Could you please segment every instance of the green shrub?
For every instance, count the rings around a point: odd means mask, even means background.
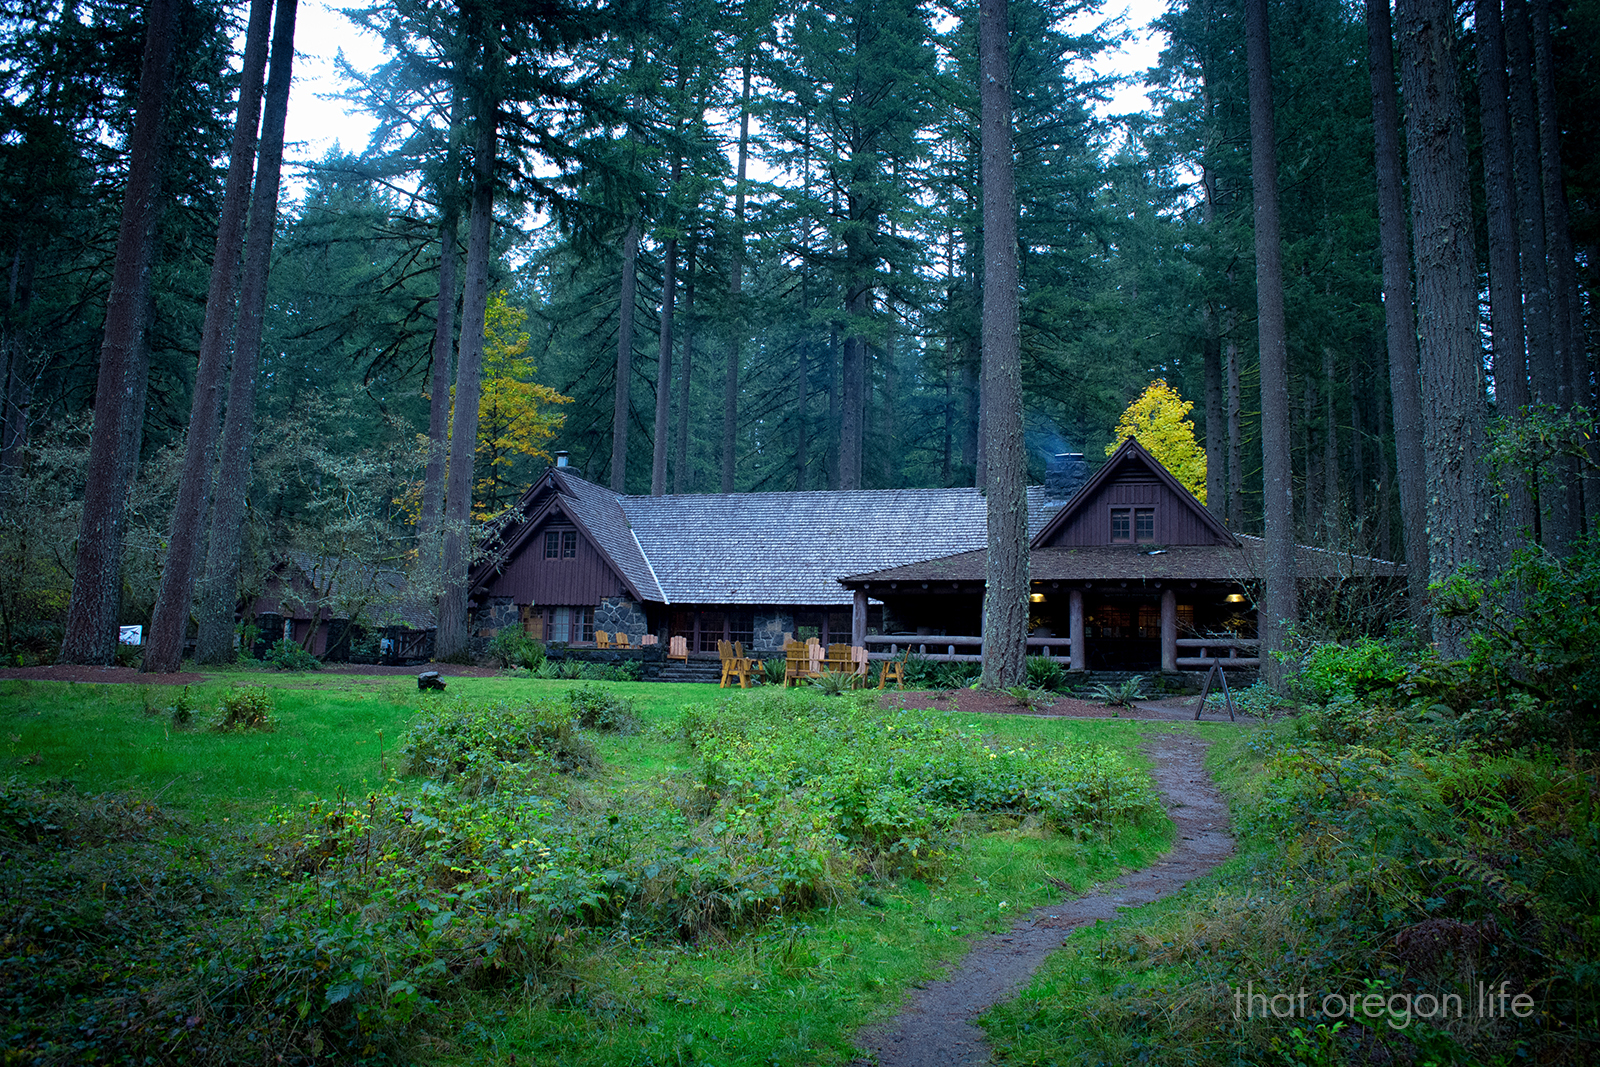
[[[486,660],[507,669],[519,668],[537,671],[546,661],[545,644],[530,637],[519,627],[503,627],[491,638],[485,653]]]
[[[942,662],[936,664],[933,673],[933,688],[950,690],[970,687],[981,675],[981,664],[962,662]]]
[[[1030,656],[1026,660],[1028,688],[1038,690],[1060,691],[1065,682],[1065,671],[1059,660],[1042,656]]]
[[[839,696],[859,687],[862,680],[860,676],[852,672],[825,669],[810,680],[810,686],[827,696]]]
[[[465,701],[440,707],[414,724],[400,747],[408,772],[454,783],[467,794],[492,791],[550,770],[571,773],[597,770],[600,761],[593,745],[574,722],[571,708],[536,704],[515,705],[504,701],[483,703]]]
[[[271,729],[271,714],[275,709],[267,688],[261,685],[233,686],[223,694],[217,707],[220,714],[219,729]]]
[[[305,650],[296,642],[288,638],[282,638],[266,652],[265,660],[280,670],[300,672],[318,670],[323,666],[317,658]]]
[[[1378,695],[1391,695],[1410,674],[1410,666],[1397,651],[1393,642],[1361,637],[1351,644],[1327,643],[1315,644],[1298,654],[1299,667],[1293,676],[1293,688],[1296,696],[1313,703],[1324,704],[1339,696],[1361,698]]]
[[[1142,697],[1142,691],[1145,678],[1141,675],[1135,675],[1117,684],[1099,683],[1088,689],[1089,699],[1098,701],[1108,706],[1132,707],[1134,702]]]
[[[598,685],[585,685],[569,689],[565,698],[575,722],[584,729],[625,734],[637,734],[643,727],[634,702]]]

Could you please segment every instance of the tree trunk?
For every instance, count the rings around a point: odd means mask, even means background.
[[[663,252],[663,276],[659,328],[658,365],[652,463],[651,496],[665,495],[666,490],[670,416],[673,328],[676,299],[676,283],[677,239],[674,235],[665,241]],[[675,187],[681,175],[681,158],[675,154],[671,168],[671,182]]]
[[[1531,403],[1555,411],[1568,390],[1563,385],[1557,342],[1548,261],[1538,115],[1535,101],[1534,54],[1527,0],[1506,0],[1504,28],[1510,73],[1510,99],[1517,215],[1522,224],[1519,235],[1522,290]],[[1542,465],[1537,472],[1537,529],[1546,548],[1563,553],[1577,529],[1569,512],[1563,474],[1558,465]]]
[[[637,279],[637,262],[640,238],[639,218],[635,215],[630,221],[624,238],[622,254],[622,271],[619,298],[619,330],[617,354],[610,485],[613,492],[625,495],[629,427],[631,416],[631,395],[633,332]]]
[[[1025,453],[1023,449],[1018,291],[1017,224],[1011,132],[1010,56],[1007,0],[979,0],[981,136],[985,275],[982,316],[985,426],[987,437],[987,562],[983,622],[983,686],[999,690],[1025,683],[1029,589]]]
[[[840,486],[839,461],[839,436],[838,429],[840,418],[839,366],[840,358],[839,324],[833,321],[830,325],[827,372],[828,376],[828,414],[826,467],[827,482],[829,490],[838,490]]]
[[[740,109],[740,134],[736,177],[734,242],[729,281],[730,305],[733,311],[734,329],[728,355],[724,386],[723,423],[720,489],[722,493],[734,493],[737,454],[738,392],[743,324],[742,303],[743,263],[745,235],[746,186],[748,159],[752,58],[748,53],[744,62]]]
[[[1564,413],[1576,405],[1590,406],[1593,396],[1581,321],[1581,308],[1562,163],[1549,10],[1549,0],[1532,0],[1532,28],[1542,187],[1551,294],[1552,340],[1560,375],[1558,404]],[[1561,459],[1560,489],[1563,493],[1565,531],[1572,540],[1584,533],[1583,475],[1577,457],[1567,456]]]
[[[129,139],[129,168],[107,308],[96,391],[95,414],[70,604],[59,660],[65,663],[109,665],[114,655],[119,611],[127,494],[137,466],[149,361],[147,332],[155,243],[164,204],[161,189],[167,146],[168,105],[177,5],[169,0],[149,0],[135,124]]]
[[[200,585],[196,663],[226,663],[234,661],[234,614],[238,594],[246,491],[250,481],[256,383],[275,225],[288,97],[291,83],[297,0],[277,0],[265,103],[247,235],[227,405],[212,510],[211,532],[204,578]]]
[[[492,240],[499,101],[483,89],[477,108],[477,132],[473,163],[473,184],[458,356],[443,536],[442,589],[438,602],[435,659],[442,661],[459,660],[468,654],[468,587],[472,493],[477,435]]]
[[[1478,86],[1483,148],[1486,213],[1489,253],[1489,283],[1492,367],[1497,412],[1503,419],[1517,420],[1529,403],[1522,317],[1518,240],[1504,35],[1501,23],[1500,0],[1475,0],[1474,16],[1478,40]],[[1501,526],[1507,536],[1495,539],[1497,551],[1511,538],[1519,538],[1533,529],[1533,503],[1526,480],[1517,472],[1508,472],[1503,483],[1505,500]]]
[[[1478,327],[1477,284],[1462,103],[1452,51],[1454,20],[1445,0],[1401,0],[1396,9],[1401,23],[1402,86],[1407,102],[1406,127],[1418,285],[1418,316],[1421,322],[1420,369],[1429,389],[1423,423],[1428,501],[1429,573],[1433,581],[1445,581],[1463,566],[1483,559],[1484,508],[1482,456],[1484,437],[1482,358]],[[1435,619],[1434,632],[1442,655],[1453,659],[1465,653],[1465,629],[1459,622]]]
[[[809,422],[808,418],[811,332],[804,328],[798,348],[798,363],[796,371],[795,490],[800,492],[806,490],[809,444]],[[801,273],[801,309],[803,313],[809,311],[808,284],[808,273]]]
[[[24,332],[33,298],[33,259],[24,257],[20,246],[14,251],[8,277],[8,298],[4,319],[0,323],[0,510],[9,505],[13,476],[22,463],[22,451],[28,440],[30,402],[33,373]]]
[[[697,267],[695,230],[691,225],[686,256],[687,263],[684,302],[684,329],[682,345],[682,369],[680,377],[679,408],[675,438],[675,453],[673,467],[673,494],[684,494],[687,484],[689,413],[691,398],[691,379],[693,366],[694,304]]]
[[[442,548],[439,540],[446,490],[445,482],[451,402],[451,366],[455,343],[455,331],[460,153],[454,132],[462,120],[463,96],[458,85],[452,94],[450,120],[452,130],[440,192],[441,203],[439,285],[429,382],[430,398],[428,444],[421,511],[418,524],[419,572],[428,587],[437,581]]]
[[[1205,313],[1206,335],[1202,344],[1205,387],[1206,508],[1216,518],[1223,521],[1226,511],[1226,471],[1225,464],[1226,446],[1221,339],[1216,327],[1215,310],[1208,306]]]
[[[228,362],[228,342],[234,322],[242,263],[243,240],[256,148],[273,0],[251,0],[235,126],[222,208],[219,218],[180,481],[169,528],[168,547],[144,652],[143,671],[173,673],[180,668],[199,558],[204,541],[205,519],[218,443],[222,390]]]
[[[897,488],[901,483],[900,474],[902,461],[896,405],[900,386],[900,375],[896,357],[895,339],[892,333],[885,341],[883,357],[884,381],[882,392],[877,446],[881,460],[881,488]]]
[[[1235,531],[1242,529],[1244,519],[1242,409],[1242,396],[1240,355],[1237,341],[1230,335],[1226,344],[1228,484],[1227,525]]]
[[[1330,547],[1348,546],[1344,538],[1344,509],[1339,480],[1338,438],[1334,392],[1335,356],[1331,346],[1323,346],[1323,394],[1325,430],[1324,434],[1322,471],[1324,479],[1324,529],[1325,543]]]
[[[1274,691],[1281,691],[1285,681],[1280,663],[1272,654],[1283,648],[1285,636],[1298,617],[1294,568],[1293,492],[1290,453],[1290,419],[1273,104],[1266,0],[1246,0],[1245,10],[1248,65],[1252,179],[1255,238],[1261,390],[1265,548],[1264,596],[1258,612],[1263,674]]]
[[[1394,434],[1410,618],[1424,639],[1429,634],[1427,525],[1420,375],[1410,277],[1410,258],[1406,227],[1389,0],[1366,0],[1367,17],[1385,318]],[[1390,525],[1386,516],[1380,518],[1383,552],[1389,554]],[[1390,496],[1385,491],[1382,508],[1387,509]],[[1383,466],[1387,486],[1387,461]]]

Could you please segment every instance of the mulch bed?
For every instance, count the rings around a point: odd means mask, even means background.
[[[167,674],[145,674],[134,668],[64,665],[0,669],[0,680],[20,679],[95,684],[189,685],[224,680],[249,681],[258,674],[270,677],[278,673],[269,671],[234,671],[211,673],[178,672]],[[326,665],[318,674],[326,676],[401,676],[414,677],[423,671],[434,670],[447,677],[493,677],[502,673],[496,668],[451,664],[430,663],[426,665],[394,666],[351,664]]]

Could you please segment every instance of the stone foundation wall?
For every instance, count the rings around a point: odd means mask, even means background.
[[[783,634],[794,631],[794,618],[792,613],[770,610],[756,610],[754,617],[754,630],[751,645],[751,652],[783,652]]]
[[[510,597],[492,597],[473,611],[469,625],[469,632],[474,637],[490,637],[495,630],[521,625],[517,606]]]
[[[628,634],[636,643],[640,636],[650,632],[648,621],[642,605],[625,597],[607,597],[595,608],[593,628],[611,633],[621,632]]]

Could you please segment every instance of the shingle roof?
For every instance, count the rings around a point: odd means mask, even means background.
[[[548,475],[566,509],[644,600],[668,603],[845,605],[852,597],[836,580],[844,575],[982,548],[986,542],[987,507],[983,496],[971,488],[645,496],[620,496],[558,467]],[[1063,502],[1045,500],[1043,487],[1029,487],[1030,536],[1036,533]],[[529,501],[539,494],[537,484],[524,498]],[[514,551],[516,534],[507,543]]]
[[[1235,534],[1241,545],[1180,546],[1164,549],[1107,545],[1070,548],[1034,548],[1030,556],[1030,579],[1034,581],[1102,581],[1135,579],[1246,582],[1263,573],[1264,542],[1259,538]],[[973,551],[842,578],[847,584],[933,581],[985,581],[986,552]],[[1301,545],[1296,546],[1295,572],[1298,577],[1308,578],[1400,576],[1404,573],[1403,564]]]
[[[973,489],[909,489],[905,490],[826,491],[621,498],[621,504],[669,603],[785,604],[849,604],[852,596],[836,580],[845,574],[973,549],[985,543],[986,501]]]
[[[642,600],[661,602],[666,599],[662,588],[622,506],[622,498],[610,491],[576,476],[563,468],[554,468],[550,474],[572,516],[587,532],[596,545],[603,550]]]

